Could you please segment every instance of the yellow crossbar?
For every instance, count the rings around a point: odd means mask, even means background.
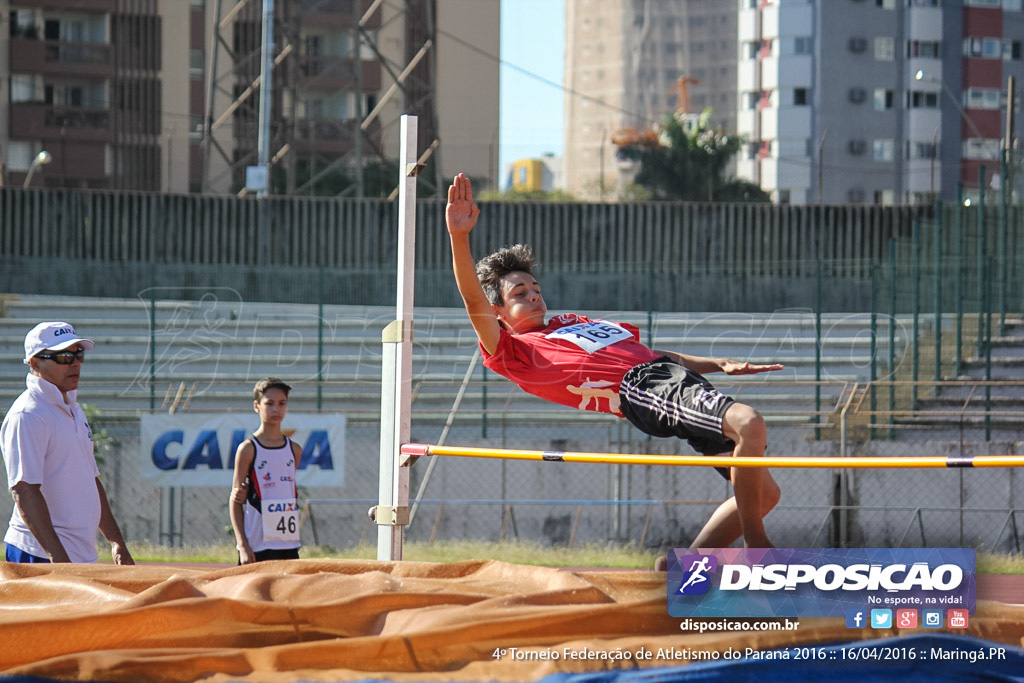
[[[601,453],[479,448],[420,444],[405,444],[400,448],[403,455],[414,457],[434,455],[533,461],[649,465],[743,467],[808,468],[897,468],[902,469],[937,468],[1024,467],[1024,455],[931,456],[889,457],[866,456],[858,457],[752,457]]]

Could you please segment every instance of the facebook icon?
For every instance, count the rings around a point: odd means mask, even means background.
[[[846,610],[846,628],[866,628],[866,621],[865,610]]]

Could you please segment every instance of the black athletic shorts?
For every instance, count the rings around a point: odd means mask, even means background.
[[[707,455],[730,453],[736,444],[722,434],[722,418],[734,400],[718,391],[702,376],[667,358],[663,357],[631,368],[623,378],[620,388],[620,410],[628,421],[645,433],[659,437],[676,437],[686,440],[697,452]],[[724,477],[729,478],[728,468],[716,468]]]
[[[299,548],[292,548],[290,549],[266,549],[255,552],[255,561],[260,562],[274,560],[284,560],[299,559]],[[241,565],[240,557],[238,561]]]

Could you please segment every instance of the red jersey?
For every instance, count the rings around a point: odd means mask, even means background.
[[[619,394],[620,383],[626,372],[634,366],[656,359],[661,356],[639,342],[639,329],[632,324],[593,320],[576,314],[568,313],[553,317],[542,330],[513,335],[503,327],[496,353],[492,356],[482,349],[485,367],[507,378],[529,393],[558,404],[621,416]]]

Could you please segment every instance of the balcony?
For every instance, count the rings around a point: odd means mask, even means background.
[[[58,139],[63,138],[69,141],[96,142],[108,143],[113,140],[110,110],[105,109],[74,107],[59,107],[38,103],[12,103],[10,109],[10,131],[12,139],[34,140]]]
[[[353,12],[356,4],[354,0],[301,0],[300,8],[302,25],[307,26],[343,28],[349,28],[353,26]],[[367,21],[364,28],[368,30],[380,29],[382,12],[378,9]],[[371,5],[373,0],[360,0],[360,17]]]
[[[300,86],[304,88],[334,90],[352,87],[355,83],[353,61],[346,57],[328,56],[330,57],[303,57],[300,61]],[[379,63],[371,61],[361,61],[362,67],[360,88],[364,92],[375,92],[381,89],[381,68]]]
[[[296,149],[303,151],[313,151],[327,155],[341,155],[346,153],[354,147],[353,138],[357,124],[351,119],[344,120],[332,119],[306,119],[297,122],[295,139]],[[372,138],[379,135],[379,124],[375,121],[365,133]]]
[[[44,5],[47,13],[56,12],[75,12],[79,13],[86,12],[92,13],[96,12],[109,14],[116,11],[117,4],[116,0],[47,0],[44,2],[31,2],[11,3],[21,6],[25,6]]]
[[[114,72],[111,45],[103,43],[73,43],[58,41],[45,41],[13,36],[10,40],[10,69],[12,73],[57,74],[63,77],[78,76],[101,78],[111,78]]]
[[[356,124],[353,120],[307,119],[298,122],[295,141],[298,149],[305,150],[313,150],[325,154],[344,154],[353,148],[353,136]]]

